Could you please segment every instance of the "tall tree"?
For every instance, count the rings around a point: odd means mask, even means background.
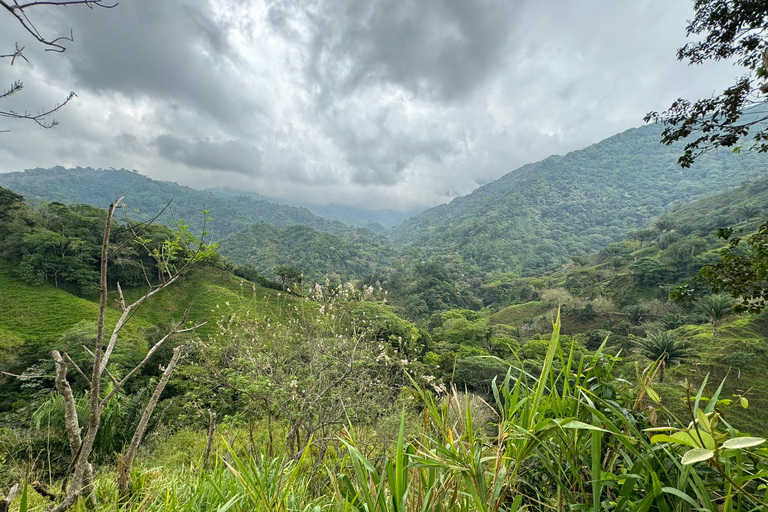
[[[768,151],[768,114],[765,110],[752,108],[768,103],[768,11],[768,2],[760,0],[694,0],[695,15],[687,27],[687,35],[696,38],[677,50],[677,58],[695,65],[709,61],[733,60],[745,73],[719,95],[694,101],[679,98],[663,113],[651,112],[644,117],[646,121],[662,122],[665,126],[661,142],[668,144],[685,140],[684,151],[678,162],[684,167],[689,167],[699,155],[709,150],[724,147],[738,147],[746,137],[752,138],[749,148],[762,152]]]
[[[744,74],[720,94],[692,102],[681,98],[676,101],[663,113],[651,112],[645,116],[646,122],[655,121],[665,124],[661,142],[668,145],[680,141],[685,141],[683,153],[678,160],[681,166],[688,167],[704,152],[723,147],[732,147],[736,153],[746,144],[747,149],[768,153],[768,112],[760,106],[768,105],[768,2],[761,0],[694,0],[694,16],[687,26],[687,35],[696,38],[677,50],[677,58],[693,64],[725,60],[743,68]],[[746,249],[739,245],[742,239],[724,224],[719,226],[718,236],[730,242],[721,252],[721,260],[717,264],[705,266],[698,276],[698,281],[716,292],[725,291],[742,302],[734,309],[758,313],[765,307],[768,294],[768,253],[763,246],[768,238],[768,223],[759,227],[757,233],[746,239]],[[696,290],[687,284],[674,290],[673,295],[679,298],[693,296]],[[741,215],[749,219],[751,211]]]

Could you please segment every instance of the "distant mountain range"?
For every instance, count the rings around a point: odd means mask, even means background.
[[[747,151],[737,154],[724,150],[702,155],[691,169],[680,168],[676,162],[681,150],[679,146],[666,146],[659,143],[661,126],[649,125],[626,131],[583,149],[527,165],[448,204],[429,209],[395,227],[389,234],[391,241],[402,250],[407,250],[426,258],[437,255],[452,254],[460,256],[467,265],[481,272],[511,272],[523,275],[532,275],[567,261],[570,256],[595,251],[626,236],[630,231],[643,228],[657,216],[703,196],[728,190],[745,181],[758,178],[768,171],[768,155]]]
[[[326,219],[338,221],[351,226],[369,229],[380,234],[423,210],[415,210],[408,212],[399,212],[391,210],[368,210],[340,205],[319,205],[268,197],[255,193],[243,192],[227,188],[207,189],[212,193],[221,197],[244,196],[306,209],[317,215]]]
[[[109,169],[78,168],[66,169],[61,166],[49,169],[31,169],[26,171],[0,174],[0,185],[15,191],[29,200],[57,201],[64,203],[83,203],[101,207],[106,207],[121,195],[125,196],[126,214],[137,221],[152,218],[171,201],[172,218],[169,212],[160,219],[172,223],[174,218],[183,219],[198,230],[202,225],[202,210],[207,210],[213,219],[208,227],[218,240],[258,222],[265,222],[280,228],[296,225],[308,226],[321,231],[337,234],[343,234],[355,229],[340,222],[321,218],[306,209],[274,203],[265,199],[233,195],[224,197],[205,190],[198,190],[171,182],[153,180],[134,171]]]
[[[318,280],[325,275],[350,278],[392,267],[401,255],[409,262],[448,257],[471,275],[510,273],[531,276],[566,262],[572,256],[596,251],[649,224],[656,217],[699,198],[732,189],[743,182],[760,178],[768,168],[768,155],[745,151],[738,155],[726,150],[705,154],[691,169],[682,169],[676,163],[680,147],[659,145],[661,127],[651,125],[628,130],[581,150],[529,164],[446,204],[413,215],[388,211],[371,212],[340,206],[290,206],[256,194],[244,194],[228,189],[197,190],[170,182],[156,181],[132,171],[55,168],[0,174],[0,185],[34,200],[84,203],[105,207],[119,195],[126,195],[127,213],[135,219],[151,218],[172,199],[173,218],[167,214],[161,220],[185,219],[193,228],[201,228],[203,208],[215,219],[208,228],[221,243],[221,252],[239,263],[249,263],[268,273],[278,264],[299,263],[306,274]]]

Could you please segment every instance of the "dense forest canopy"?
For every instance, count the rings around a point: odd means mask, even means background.
[[[385,211],[360,215],[353,207],[301,208],[226,188],[204,191],[153,180],[131,171],[57,168],[0,174],[0,511],[206,511],[515,512],[578,510],[629,512],[751,511],[768,510],[768,311],[768,183],[764,115],[748,106],[766,103],[768,7],[762,2],[696,0],[687,34],[698,37],[677,54],[692,63],[733,58],[748,74],[721,95],[694,103],[678,100],[666,113],[647,116],[665,123],[628,130],[584,149],[524,166],[463,196],[414,216]],[[80,0],[21,3],[0,2],[38,42],[63,50],[60,40],[47,41],[24,13],[41,6],[109,6]],[[366,167],[352,177],[358,183],[385,178]],[[229,154],[219,153],[233,171],[242,172]],[[0,58],[22,59],[22,47]]]

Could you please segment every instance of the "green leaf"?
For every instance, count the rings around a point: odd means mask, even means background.
[[[28,510],[28,499],[27,488],[27,484],[26,480],[23,484],[23,488],[20,503],[19,512],[27,512]]]
[[[662,492],[676,496],[684,500],[696,508],[698,504],[692,497],[680,490],[675,488],[669,487],[663,487]]]
[[[650,387],[646,387],[646,391],[649,397],[653,401],[658,404],[662,403],[661,402],[661,399],[659,395]]]
[[[715,453],[711,450],[702,448],[695,448],[685,453],[681,461],[682,465],[688,465],[696,463],[705,461],[713,457]]]
[[[688,446],[694,448],[698,447],[696,443],[687,434],[684,436],[671,436],[663,434],[660,434],[652,436],[650,442],[656,444],[654,443],[668,442]]]
[[[740,406],[741,404],[742,408],[747,409],[749,405],[748,399],[745,397],[740,397]]]
[[[764,438],[752,437],[740,437],[726,440],[721,447],[728,449],[743,449],[753,447],[762,444],[766,441]]]
[[[585,423],[580,421],[575,420],[571,420],[561,424],[560,425],[561,428],[572,429],[578,429],[608,432],[608,431],[602,428]]]

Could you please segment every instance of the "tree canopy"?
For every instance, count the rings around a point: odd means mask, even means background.
[[[765,31],[768,27],[768,3],[758,0],[696,0],[694,4],[695,16],[687,25],[687,35],[697,38],[677,50],[677,59],[694,64],[702,64],[708,61],[731,60],[744,69],[744,74],[718,95],[694,101],[678,98],[664,113],[652,112],[646,115],[645,121],[662,122],[665,126],[661,141],[668,145],[685,139],[685,149],[678,161],[684,167],[690,167],[694,160],[704,152],[722,147],[740,148],[746,138],[752,138],[749,148],[762,152],[768,151],[768,112],[759,108],[768,102],[768,38]]]

